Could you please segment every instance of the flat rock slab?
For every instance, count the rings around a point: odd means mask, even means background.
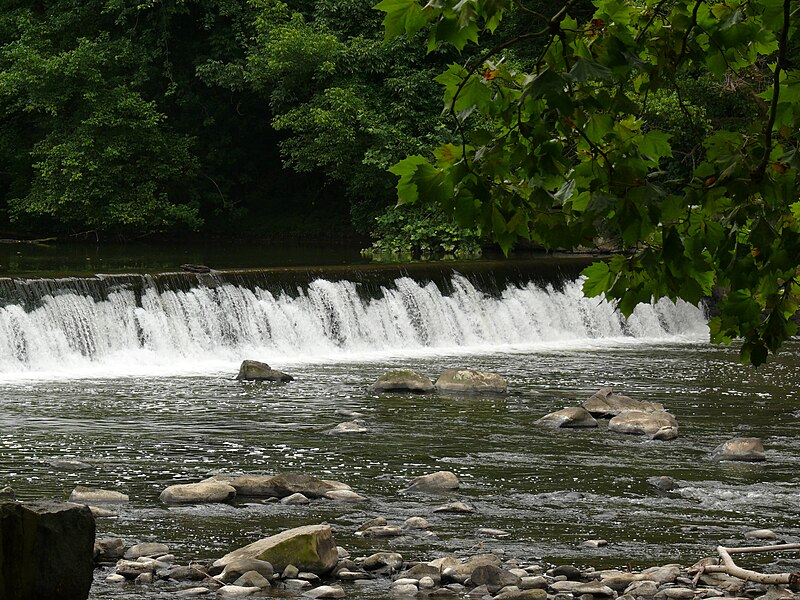
[[[628,410],[635,410],[643,412],[650,412],[663,411],[664,407],[662,404],[653,402],[636,400],[622,394],[614,393],[611,387],[603,387],[586,401],[581,405],[595,417],[612,417]]]
[[[505,379],[498,374],[468,369],[447,369],[440,375],[435,384],[437,391],[442,392],[465,393],[507,393],[507,383]]]
[[[209,481],[205,481],[191,484],[178,484],[165,488],[162,492],[159,497],[162,502],[166,504],[216,503],[228,502],[236,496],[236,489],[232,486],[223,482]]]
[[[742,437],[728,440],[716,448],[712,454],[712,459],[716,461],[732,461],[755,462],[761,462],[766,460],[765,450],[762,442],[760,438],[750,437]]]
[[[91,488],[83,486],[76,486],[70,495],[69,502],[86,504],[107,503],[125,503],[129,501],[128,495],[115,491]]]
[[[309,525],[288,530],[270,537],[264,538],[228,554],[213,563],[215,567],[224,567],[235,560],[246,558],[253,558],[271,563],[275,571],[282,571],[289,565],[293,565],[300,570],[322,575],[329,573],[338,564],[338,554],[330,526],[326,525]]]
[[[368,391],[378,393],[396,392],[401,393],[430,393],[434,392],[436,388],[430,379],[413,370],[395,370],[386,373],[377,379],[377,381],[368,387]]]

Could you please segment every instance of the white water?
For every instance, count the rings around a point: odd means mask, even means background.
[[[356,282],[314,280],[297,297],[227,284],[214,288],[199,287],[186,291],[159,291],[152,287],[145,289],[138,304],[134,291],[124,289],[109,293],[106,301],[75,293],[46,294],[32,311],[15,304],[0,308],[0,378],[5,380],[59,377],[113,377],[129,375],[228,372],[244,358],[263,360],[279,368],[289,363],[372,359],[430,353],[463,353],[492,351],[542,351],[619,344],[708,340],[704,311],[688,304],[662,301],[652,305],[640,305],[627,321],[607,301],[583,298],[580,280],[566,284],[562,290],[534,285],[510,286],[497,298],[482,292],[463,276],[452,276],[452,294],[444,295],[433,283],[421,284],[407,277],[397,279],[392,288],[382,288],[382,297],[365,300],[359,295]]]

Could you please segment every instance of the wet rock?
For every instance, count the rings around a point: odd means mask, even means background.
[[[373,579],[373,576],[367,573],[359,571],[351,571],[347,569],[342,569],[335,574],[337,578],[343,581],[354,581],[369,580]]]
[[[441,471],[421,476],[414,479],[405,491],[420,492],[444,492],[454,490],[459,488],[460,483],[457,476],[453,473],[449,471]]]
[[[301,572],[297,574],[297,578],[307,581],[313,584],[317,584],[322,580],[319,576],[313,573]]]
[[[534,424],[554,428],[589,428],[598,426],[597,422],[594,418],[588,411],[581,407],[569,407],[550,413],[539,419]]]
[[[147,572],[139,575],[135,578],[134,583],[141,585],[147,585],[152,584],[154,580],[154,576],[153,572]]]
[[[355,532],[360,532],[373,527],[387,526],[387,520],[383,517],[376,517],[369,520],[364,523],[357,528]]]
[[[580,570],[575,567],[571,565],[560,565],[553,568],[550,573],[553,577],[564,576],[569,580],[579,580],[582,578],[582,574]]]
[[[425,576],[420,579],[418,583],[420,589],[432,589],[436,587],[436,582],[430,576]]]
[[[281,578],[285,580],[295,579],[299,576],[300,570],[293,564],[288,564],[283,570],[281,574]]]
[[[224,566],[235,560],[246,558],[254,558],[270,562],[276,570],[284,570],[288,564],[292,564],[303,570],[322,575],[331,571],[338,563],[338,555],[330,526],[326,525],[309,525],[288,530],[273,536],[262,539],[228,554],[214,563],[215,566]]]
[[[200,274],[206,274],[211,272],[211,268],[205,265],[193,264],[187,263],[185,264],[181,264],[179,267],[182,271],[191,273]]]
[[[265,579],[271,579],[274,572],[273,566],[270,562],[253,558],[240,558],[227,563],[218,579],[224,583],[232,583],[244,574],[251,571],[255,571],[262,575]]]
[[[345,598],[345,592],[341,586],[329,586],[321,586],[307,591],[303,593],[304,597],[325,599],[332,598]]]
[[[118,516],[117,512],[106,507],[102,507],[87,505],[90,510],[92,514],[95,518],[112,518]]]
[[[291,375],[272,369],[268,364],[252,360],[244,360],[241,365],[238,373],[236,377],[237,380],[258,381],[288,382],[294,379]]]
[[[624,594],[636,597],[649,598],[654,596],[658,591],[658,585],[652,581],[634,581],[624,588]]]
[[[180,565],[171,568],[163,572],[164,577],[177,581],[201,581],[207,578],[207,573],[199,568],[191,565]],[[160,571],[158,575],[162,575]]]
[[[363,502],[369,499],[351,490],[333,490],[326,493],[324,498],[340,502]]]
[[[418,581],[424,577],[430,577],[438,586],[441,582],[441,573],[439,569],[427,564],[421,563],[414,566],[401,574],[397,579],[413,579]]]
[[[327,431],[326,433],[331,435],[352,434],[368,433],[368,429],[361,420],[355,420],[353,421],[340,423],[333,428]]]
[[[440,392],[467,393],[507,393],[507,382],[499,374],[467,369],[447,369],[440,375],[435,384],[436,390]]]
[[[271,486],[272,490],[271,496],[283,497],[288,496],[294,493],[301,493],[309,498],[318,498],[323,497],[329,492],[341,488],[337,483],[329,482],[306,474],[288,473],[272,476]],[[231,484],[235,486],[235,482]]]
[[[361,565],[366,571],[372,571],[387,568],[394,570],[397,570],[401,568],[403,564],[403,558],[401,554],[394,552],[378,552],[365,558]]]
[[[262,588],[254,587],[247,587],[231,585],[227,585],[217,590],[217,595],[222,598],[244,597],[259,593]]]
[[[695,592],[691,589],[679,587],[674,587],[668,588],[662,590],[664,597],[670,600],[692,600],[695,596]]]
[[[374,383],[368,387],[369,392],[382,393],[388,392],[423,393],[431,393],[436,390],[431,380],[415,371],[411,370],[396,370],[388,372],[383,375]]]
[[[124,554],[124,558],[130,560],[134,560],[140,557],[146,557],[151,558],[166,554],[169,552],[169,548],[166,544],[153,542],[147,542],[131,546]]]
[[[480,566],[473,570],[470,578],[475,585],[486,585],[490,593],[495,593],[507,586],[518,586],[521,582],[521,578],[496,565],[487,564]]]
[[[485,554],[483,555],[477,555],[472,557],[464,563],[458,563],[447,566],[443,566],[442,571],[443,578],[448,581],[454,581],[458,583],[463,583],[472,578],[473,572],[480,567],[487,566],[500,567],[501,561],[499,557],[493,554]]]
[[[542,589],[529,589],[527,590],[514,590],[502,592],[495,596],[493,600],[547,600],[547,592]]]
[[[533,589],[540,589],[544,590],[548,587],[548,583],[546,579],[542,576],[523,576],[519,585],[520,588],[524,590]]]
[[[91,488],[83,486],[78,486],[70,493],[69,502],[84,504],[107,503],[125,503],[129,501],[129,497],[125,494],[115,491],[106,490]]]
[[[582,546],[593,548],[599,548],[607,546],[608,544],[607,540],[599,539],[592,540],[587,540],[582,542]]]
[[[618,573],[602,575],[600,580],[602,584],[607,586],[619,593],[621,593],[633,583],[633,582],[638,581],[635,574],[631,573],[626,573],[616,572]]]
[[[178,484],[169,486],[162,491],[159,497],[161,501],[166,504],[222,503],[232,500],[236,495],[236,489],[232,486],[225,483],[214,481],[204,481],[202,482],[187,484]]]
[[[603,387],[581,405],[595,417],[603,418],[614,417],[625,411],[633,410],[644,412],[655,412],[664,410],[663,405],[659,403],[635,400],[622,394],[614,393],[611,387]]]
[[[669,441],[678,438],[678,428],[674,426],[663,426],[650,436],[649,435],[650,439],[660,441]]]
[[[133,580],[143,573],[152,573],[157,568],[158,564],[156,561],[124,560],[117,561],[116,568],[116,573],[123,576],[127,579]]]
[[[349,551],[348,551],[344,548],[340,546],[337,546],[337,553],[339,558],[342,559],[346,559],[350,557],[351,555]]]
[[[476,510],[474,508],[460,501],[450,503],[446,504],[433,509],[433,513],[472,513]]]
[[[674,416],[664,411],[654,411],[650,412],[638,411],[624,411],[612,418],[609,422],[608,429],[615,432],[638,435],[654,435],[660,428],[669,426],[677,428],[678,424]]]
[[[283,580],[283,587],[288,590],[297,591],[305,590],[311,588],[312,584],[308,581],[297,579],[290,579]]]
[[[11,499],[15,498],[15,492],[12,487],[7,486],[3,486],[5,487],[0,488],[0,498]]]
[[[124,583],[127,579],[123,576],[115,573],[110,575],[105,578],[106,583],[113,583],[115,584],[120,583]]]
[[[419,591],[417,585],[409,583],[404,583],[399,585],[392,585],[390,588],[390,593],[394,596],[415,596]]]
[[[731,461],[760,462],[766,459],[764,447],[760,438],[750,437],[732,438],[715,449],[712,454],[712,460],[719,461]]]
[[[367,528],[356,532],[356,535],[360,537],[371,538],[387,538],[400,536],[404,533],[401,527],[384,525],[385,526],[376,526]]]
[[[94,562],[95,522],[88,508],[82,505],[49,501],[38,501],[26,503],[9,502],[0,504],[0,599],[21,599],[86,600],[93,580]]]
[[[647,479],[647,483],[656,488],[662,491],[669,491],[677,488],[678,486],[674,479],[668,476],[655,476]]]
[[[281,499],[281,504],[290,505],[302,505],[309,504],[310,500],[303,494],[298,492],[290,495]]]
[[[559,581],[553,582],[549,587],[556,592],[568,592],[577,595],[589,594],[598,597],[616,597],[616,593],[613,589],[598,582],[590,582],[586,583],[577,581]]]
[[[671,564],[658,567],[653,567],[646,569],[640,573],[639,578],[641,580],[645,580],[654,581],[659,584],[673,583],[681,572],[681,566],[677,564]]]
[[[481,536],[495,538],[506,538],[511,536],[510,532],[498,529],[492,528],[487,528],[483,527],[478,529],[476,533]]]
[[[251,570],[253,571],[248,571],[243,574],[233,582],[233,586],[248,587],[255,587],[263,589],[271,587],[270,581],[257,571]]]
[[[426,519],[422,517],[411,517],[406,519],[403,526],[404,529],[409,529],[422,530],[430,528],[430,523]]]
[[[173,595],[179,597],[192,597],[209,594],[211,591],[210,589],[203,587],[194,587],[173,592]]]
[[[94,556],[96,561],[103,562],[115,561],[125,555],[125,547],[124,542],[121,538],[115,537],[103,537],[95,540],[94,547]]]
[[[774,531],[767,529],[758,529],[745,532],[744,537],[748,539],[769,540],[773,540],[777,539],[777,535]]]

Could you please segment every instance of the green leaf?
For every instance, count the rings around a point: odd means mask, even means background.
[[[372,8],[385,12],[386,14],[383,21],[386,39],[390,39],[398,36],[404,33],[410,37],[415,34],[428,23],[428,19],[422,8],[416,0],[383,0]]]
[[[615,276],[610,270],[608,264],[604,262],[596,262],[583,270],[582,274],[586,279],[583,284],[583,291],[586,296],[593,297],[603,294],[611,288],[615,280]]]

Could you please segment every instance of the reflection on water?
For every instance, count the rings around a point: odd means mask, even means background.
[[[4,386],[0,419],[0,485],[11,485],[24,500],[48,495],[65,499],[76,484],[122,490],[132,497],[116,519],[99,519],[99,534],[120,534],[129,541],[159,540],[168,543],[180,560],[213,559],[239,545],[290,526],[326,520],[333,525],[338,543],[360,554],[385,547],[419,559],[478,548],[502,548],[508,557],[605,565],[690,562],[712,553],[716,543],[742,543],[744,530],[769,526],[786,540],[800,540],[800,444],[796,435],[798,345],[794,342],[776,362],[756,371],[738,364],[734,351],[696,343],[514,353],[498,352],[352,363],[299,364],[291,371],[298,379],[287,386],[237,383],[231,373],[203,376],[29,382]],[[302,508],[242,500],[237,504],[164,509],[157,496],[168,484],[195,481],[217,472],[274,472],[300,471],[343,481],[371,499],[364,505],[342,505],[320,500]],[[680,420],[680,438],[659,443],[598,430],[565,431],[534,428],[533,422],[543,414],[584,399],[601,385],[612,385],[632,396],[664,403]],[[374,396],[364,389],[388,367],[410,367],[432,376],[456,364],[502,372],[510,380],[511,394],[502,397]],[[431,512],[446,499],[401,493],[410,477],[440,469],[455,470],[464,484],[455,496],[478,509],[471,515],[443,515]],[[436,537],[410,535],[388,541],[368,541],[352,536],[356,525],[379,514],[398,524],[410,516],[426,516]],[[769,457],[765,464],[711,463],[707,457],[716,445],[735,435],[762,436]],[[364,412],[369,434],[333,437],[324,432],[342,420],[336,409]],[[653,475],[672,475],[682,486],[676,493],[663,494],[645,483]],[[92,466],[84,471],[59,471],[49,464],[57,458],[75,458]],[[97,583],[93,598],[123,597],[128,591]],[[510,539],[487,539],[476,532],[483,526],[511,531]],[[608,548],[584,549],[581,540],[607,538]],[[355,599],[378,591],[348,592]],[[138,588],[131,597],[147,597],[147,591]]]

